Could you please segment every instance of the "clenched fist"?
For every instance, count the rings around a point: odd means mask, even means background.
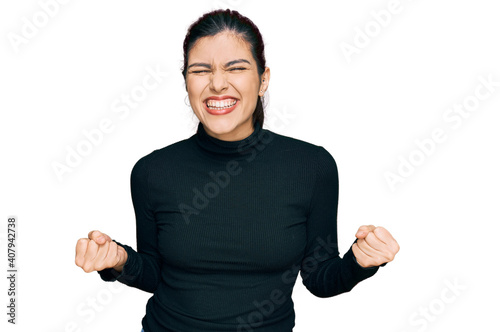
[[[100,271],[107,268],[113,268],[119,272],[121,272],[127,260],[128,256],[124,248],[118,245],[107,235],[98,231],[90,231],[87,238],[81,238],[77,241],[75,261],[76,265],[82,268],[86,272]]]
[[[400,248],[397,242],[385,228],[381,227],[376,227],[372,225],[361,226],[356,234],[357,242],[352,245],[352,251],[359,265],[366,268],[367,267],[379,266],[385,263],[392,261]]]

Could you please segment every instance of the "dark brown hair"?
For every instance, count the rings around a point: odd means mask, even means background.
[[[255,24],[249,19],[236,11],[228,9],[224,10],[220,9],[206,13],[189,26],[183,45],[184,63],[182,71],[185,81],[186,79],[188,60],[188,54],[198,39],[208,36],[214,36],[221,32],[228,31],[232,32],[241,37],[249,43],[252,55],[257,64],[259,78],[264,72],[266,65],[264,50],[264,42],[259,30]],[[262,98],[258,98],[256,108],[253,113],[252,118],[254,124],[258,122],[262,128],[264,120],[264,114]]]

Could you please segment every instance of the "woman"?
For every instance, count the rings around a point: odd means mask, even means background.
[[[337,246],[337,229],[338,177],[335,159],[322,147],[281,135],[262,128],[264,119],[262,98],[269,85],[270,71],[265,62],[263,40],[257,27],[247,18],[235,11],[219,10],[205,14],[189,28],[184,43],[184,62],[183,73],[191,107],[200,121],[196,134],[189,138],[155,151],[137,161],[131,173],[131,189],[136,218],[137,251],[112,239],[99,231],[90,231],[88,238],[79,240],[76,247],[76,264],[88,272],[97,271],[103,280],[120,282],[154,294],[148,301],[142,324],[145,332],[166,331],[292,331],[295,316],[291,295],[299,270],[306,288],[317,297],[330,297],[350,290],[359,282],[375,274],[380,266],[392,260],[400,248],[389,232],[382,227],[361,226],[349,251],[341,259]]]

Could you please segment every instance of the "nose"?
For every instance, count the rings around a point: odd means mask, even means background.
[[[225,75],[222,71],[218,70],[215,70],[212,74],[211,76],[210,87],[213,92],[218,93],[227,89],[228,85],[227,79]]]

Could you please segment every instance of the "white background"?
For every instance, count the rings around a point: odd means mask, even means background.
[[[402,247],[394,261],[344,295],[325,299],[316,298],[297,280],[293,295],[297,317],[294,332],[325,331],[466,331],[495,329],[499,309],[498,260],[500,161],[499,154],[500,58],[498,6],[495,1],[459,1],[401,0],[396,11],[382,28],[373,14],[389,8],[390,1],[267,1],[231,0],[189,1],[67,1],[50,17],[43,13],[43,1],[5,1],[0,4],[1,50],[0,73],[1,142],[0,253],[1,276],[7,274],[6,236],[8,215],[18,217],[18,301],[16,326],[7,323],[7,278],[0,278],[0,330],[63,332],[76,325],[79,331],[139,331],[149,294],[117,283],[104,283],[95,272],[87,274],[74,264],[76,241],[96,228],[135,248],[135,223],[129,188],[129,174],[136,160],[152,151],[193,135],[197,120],[184,102],[186,94],[181,73],[182,43],[188,26],[206,11],[220,7],[234,8],[254,21],[264,36],[271,75],[266,112],[269,130],[326,147],[338,163],[340,182],[338,225],[340,252],[346,252],[359,225],[372,224],[387,227]],[[75,149],[85,138],[83,131],[94,130],[105,117],[113,122],[113,130],[59,181],[52,163],[65,163],[69,148]],[[115,102],[141,84],[149,66],[170,74],[124,118],[112,110]],[[444,117],[452,106],[474,101],[476,88],[486,95],[480,76],[498,83],[456,126]],[[419,164],[391,188],[385,177],[386,171],[397,175],[402,158]],[[441,129],[446,138],[424,154],[415,142],[431,139],[433,130]],[[349,43],[359,51],[346,57],[340,47]],[[25,25],[37,19],[38,29],[23,37],[29,29]],[[367,29],[371,35],[362,46],[360,32]],[[97,298],[97,310],[87,304]],[[17,46],[13,36],[26,39]]]

